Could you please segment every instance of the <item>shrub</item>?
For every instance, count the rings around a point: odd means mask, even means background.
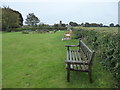
[[[22,31],[23,34],[29,34],[29,31],[25,30],[26,31]]]
[[[118,34],[116,33],[111,33],[103,31],[99,32],[96,31],[98,30],[91,30],[80,28],[74,29],[76,28],[72,28],[74,34],[74,38],[78,38],[76,39],[80,38],[84,39],[84,40],[88,46],[89,46],[93,49],[95,49],[98,54],[98,55],[100,58],[100,62],[108,71],[109,69],[117,81],[118,85],[117,83],[117,87],[120,87],[119,82],[120,84],[120,75],[117,73],[120,72],[120,64],[119,60],[120,56],[120,51],[118,45],[119,47],[118,43],[120,40],[120,38]]]

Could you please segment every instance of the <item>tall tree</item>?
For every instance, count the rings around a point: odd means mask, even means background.
[[[16,11],[8,7],[4,7],[3,9],[2,7],[2,30],[6,31],[10,31],[10,28],[17,28],[21,26],[20,23],[20,21],[19,14],[15,12]]]
[[[39,18],[35,16],[34,13],[29,13],[27,16],[25,23],[29,25],[30,26],[36,26],[38,22],[39,24],[40,20],[38,19]]]
[[[112,23],[108,26],[113,27],[114,27],[114,24]]]
[[[14,10],[14,12],[18,14],[19,16],[19,25],[21,25],[22,27],[23,23],[23,18],[21,13],[17,11]]]
[[[17,11],[10,8],[8,7],[10,6],[3,6],[3,9],[1,6],[0,8],[2,11],[2,13],[0,13],[1,18],[2,17],[1,22],[2,20],[2,30],[5,31],[10,31],[13,29],[10,30],[10,28],[17,28],[23,25],[23,19],[21,13],[20,13]],[[1,16],[1,15],[2,15],[3,16]]]

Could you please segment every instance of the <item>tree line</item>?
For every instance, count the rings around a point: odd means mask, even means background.
[[[62,21],[59,21],[61,22],[53,25],[43,24],[45,23],[40,24],[40,19],[33,13],[29,13],[26,18],[25,21],[25,25],[26,23],[28,27],[43,29],[50,29],[50,30],[55,29],[59,30],[68,28],[66,27],[68,26],[75,26],[90,27],[119,27],[119,24],[114,25],[114,23],[109,24],[109,26],[105,25],[104,26],[101,22],[100,24],[94,23],[87,23],[89,22],[79,24],[75,22],[71,21],[70,20],[69,24],[62,23]],[[22,14],[18,11],[14,10],[10,8],[8,7],[10,6],[3,6],[3,8],[0,7],[0,8],[2,11],[2,31],[10,31],[17,28],[21,28],[22,25],[23,27],[23,19]]]
[[[114,23],[110,23],[109,25],[103,25],[101,22],[100,24],[94,23],[87,23],[89,22],[79,24],[75,22],[72,22],[72,21],[68,24],[72,26],[77,26],[90,27],[119,27],[119,24],[114,25]]]

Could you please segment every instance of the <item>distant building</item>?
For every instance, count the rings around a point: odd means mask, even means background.
[[[60,21],[60,26],[62,23],[62,21]]]

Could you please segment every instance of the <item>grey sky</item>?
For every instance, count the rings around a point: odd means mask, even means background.
[[[73,2],[75,1],[69,2],[49,2],[45,1],[47,2],[2,2],[0,5],[0,6],[5,5],[11,6],[9,7],[15,10],[18,10],[22,15],[25,22],[26,16],[29,13],[34,13],[43,23],[50,24],[59,23],[60,20],[62,20],[62,22],[67,24],[68,23],[71,21],[74,21],[78,23],[83,23],[87,22],[94,23],[102,23],[106,25],[110,24],[111,23],[117,24],[118,22],[118,2]]]

